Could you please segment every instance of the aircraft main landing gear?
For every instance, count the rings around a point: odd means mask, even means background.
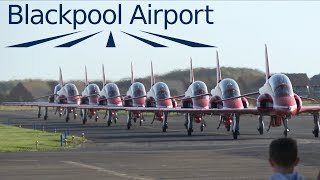
[[[129,110],[128,112],[127,123],[127,128],[129,131],[132,125],[131,121],[132,117],[132,114]]]
[[[70,109],[66,109],[66,120],[65,118],[66,122],[69,122],[70,118],[69,113],[70,115],[69,110]]]
[[[37,117],[40,118],[41,116],[41,107],[38,107],[38,112]]]
[[[82,118],[83,124],[86,124],[87,120],[87,110],[85,109],[83,109],[81,110],[82,114]]]
[[[232,127],[233,139],[238,139],[238,135],[240,135],[239,130],[239,125],[240,115],[236,114],[234,114],[233,123]]]
[[[261,133],[261,136],[264,132],[264,126],[263,117],[261,114],[259,117],[259,124],[258,129],[260,135]]]
[[[188,118],[187,131],[188,136],[191,136],[193,131],[193,117],[189,112],[187,118]]]
[[[108,117],[107,124],[108,128],[111,124],[112,122],[112,116],[111,111],[110,109],[108,113],[106,113]]]
[[[45,107],[44,114],[44,120],[47,120],[48,116],[48,107]]]

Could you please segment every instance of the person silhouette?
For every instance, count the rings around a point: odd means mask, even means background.
[[[300,173],[294,171],[295,166],[297,166],[299,162],[298,152],[297,141],[291,138],[280,138],[274,140],[270,143],[269,150],[269,161],[270,165],[273,169],[274,173],[269,178],[269,180],[304,180],[303,176],[299,174]]]

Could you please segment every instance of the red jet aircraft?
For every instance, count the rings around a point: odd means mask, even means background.
[[[111,107],[123,107],[122,100],[122,95],[120,94],[118,86],[114,83],[107,83],[106,85],[106,80],[105,76],[104,65],[102,65],[103,81],[103,86],[100,92],[99,105],[106,105],[108,108],[108,110],[106,110],[106,114],[105,117],[108,116],[107,119],[107,125],[110,126],[113,120],[115,124],[118,118],[117,113],[118,112]]]
[[[190,59],[190,84],[182,99],[182,106],[181,108],[204,109],[209,109],[209,96],[206,84],[204,82],[200,81],[194,81],[194,74],[192,64],[192,59]],[[192,134],[193,130],[193,121],[197,123],[201,123],[200,128],[201,132],[203,129],[206,125],[206,124],[203,118],[204,114],[200,112],[198,113],[185,113],[185,125],[189,136]]]
[[[98,105],[99,103],[99,98],[100,90],[98,85],[93,83],[89,83],[88,81],[87,74],[87,69],[85,66],[85,88],[82,93],[81,96],[81,104],[84,105]],[[90,119],[94,116],[95,117],[95,121],[97,121],[99,116],[97,110],[93,109],[81,109],[80,111],[80,115],[82,118],[83,124],[86,124],[87,121],[87,117],[91,118]]]
[[[151,61],[151,87],[149,91],[147,93],[146,103],[145,108],[139,108],[143,111],[149,111],[148,108],[172,108],[176,107],[176,102],[172,96],[171,98],[169,87],[163,82],[157,82],[156,84],[153,72],[153,65]],[[168,112],[158,111],[154,111],[154,116],[152,122],[155,120],[158,120],[162,122],[162,132],[166,132],[168,125],[167,121],[168,117]],[[140,109],[138,108],[130,108],[133,110]]]
[[[227,109],[239,109],[248,108],[249,104],[246,98],[245,97],[241,97],[227,100],[223,101],[221,100],[235,97],[240,96],[240,90],[238,85],[236,81],[230,78],[222,79],[218,51],[216,52],[217,68],[216,66],[217,77],[217,84],[215,88],[211,90],[210,108]],[[239,120],[240,118],[238,114],[234,113],[224,113],[220,114],[220,121],[219,125],[217,129],[219,129],[220,125],[223,123],[228,131],[230,131],[231,125],[233,125],[232,130],[234,139],[236,139],[239,134]]]
[[[221,101],[226,101],[252,95],[257,94],[259,95],[257,99],[257,108],[245,108],[241,109],[235,108],[226,109],[222,111],[217,111],[212,113],[234,113],[236,117],[242,114],[254,114],[259,115],[259,125],[258,130],[260,134],[263,134],[264,129],[263,116],[270,116],[271,120],[270,119],[269,130],[271,126],[274,127],[280,127],[283,123],[284,129],[283,135],[287,136],[289,131],[288,124],[289,119],[293,116],[302,113],[309,113],[313,114],[314,120],[314,130],[312,131],[315,137],[319,137],[319,131],[320,127],[319,122],[319,116],[320,106],[302,106],[302,100],[300,100],[305,98],[299,96],[293,92],[293,88],[289,78],[285,75],[281,73],[277,73],[272,75],[270,74],[268,56],[267,47],[265,44],[265,51],[266,73],[266,81],[263,87],[260,88],[258,92],[251,93],[235,97],[225,98]],[[237,121],[233,127],[238,125]]]
[[[59,109],[59,116],[63,115],[62,114],[63,109],[66,115],[66,122],[68,122],[70,118],[70,113],[74,113],[74,118],[76,118],[77,114],[76,115],[75,109],[80,103],[80,96],[78,92],[77,88],[74,84],[70,83],[64,84],[62,76],[62,72],[60,67],[59,70],[59,84],[55,86],[54,91],[54,93],[50,95],[44,96],[42,97],[48,97],[48,102],[7,102],[3,103],[4,105],[25,106],[37,106],[38,108],[38,118],[42,117],[41,116],[41,107],[45,107],[44,114],[44,119],[45,121],[48,117],[48,107],[56,107],[57,109],[56,113]]]
[[[133,74],[133,66],[131,61],[131,84],[124,98],[124,106],[127,107],[145,107],[146,96],[146,92],[145,88],[143,84],[139,82],[135,82]],[[136,111],[128,111],[127,124],[127,129],[131,129],[130,128],[132,125],[131,119],[132,121],[132,118],[135,123],[138,118],[139,120],[139,122],[140,126],[141,126],[144,119],[142,112]]]

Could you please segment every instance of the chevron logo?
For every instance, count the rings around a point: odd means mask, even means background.
[[[215,48],[216,46],[201,43],[183,39],[175,37],[168,36],[151,32],[144,31],[140,31],[142,32],[146,35],[149,36],[153,36],[180,44],[194,48]],[[74,32],[45,38],[18,44],[7,46],[9,48],[26,48],[42,44],[47,42],[66,37],[72,37],[72,35],[77,34],[83,32],[81,31],[78,31]],[[167,45],[158,43],[159,42],[152,41],[146,38],[135,35],[127,32],[121,31],[122,33],[123,34],[135,39],[138,40],[138,41],[156,48],[159,48],[168,47]],[[67,48],[72,47],[102,32],[103,31],[99,31],[92,34],[87,35],[64,43],[63,44],[59,44],[54,47],[61,48]],[[106,48],[115,48],[116,46],[116,42],[114,37],[113,36],[111,31],[110,31],[106,45]]]

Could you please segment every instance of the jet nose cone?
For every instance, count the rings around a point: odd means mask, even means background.
[[[122,106],[122,101],[120,97],[116,97],[108,99],[108,104],[114,105],[117,106]]]
[[[202,108],[207,108],[209,105],[209,99],[207,98],[201,98],[199,99],[193,99],[193,106],[199,107]]]
[[[224,107],[229,108],[243,108],[243,106],[242,102],[240,98],[236,98],[238,99],[233,99],[227,100],[223,102]]]
[[[274,102],[276,106],[287,107],[285,108],[291,107],[296,105],[296,101],[295,101],[294,97],[288,96],[284,96],[282,97],[278,97],[274,98]]]
[[[133,105],[136,106],[140,107],[144,106],[146,98],[144,97],[139,97],[141,98],[137,98],[133,99]]]
[[[297,113],[297,105],[295,100],[294,97],[289,96],[286,96],[282,97],[278,97],[274,99],[274,107],[275,109],[278,113],[288,115],[288,114],[293,115]]]
[[[89,104],[98,104],[98,97],[89,97]]]
[[[159,100],[157,103],[158,106],[165,107],[172,107],[172,100],[171,99],[168,99],[164,100]]]
[[[78,96],[74,96],[76,97],[71,97],[67,98],[68,104],[78,104],[79,106],[80,102],[80,97]]]

